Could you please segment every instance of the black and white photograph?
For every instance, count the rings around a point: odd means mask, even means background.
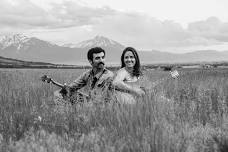
[[[228,0],[98,0],[0,0],[0,152],[7,152],[228,152]]]

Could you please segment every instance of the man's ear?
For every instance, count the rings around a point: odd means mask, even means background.
[[[93,62],[92,59],[91,61],[90,59],[89,62],[92,66]]]

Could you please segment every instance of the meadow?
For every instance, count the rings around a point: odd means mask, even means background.
[[[223,152],[228,151],[228,69],[218,68],[212,68],[208,69],[179,69],[180,76],[177,80],[170,79],[166,79],[149,91],[144,98],[139,100],[135,106],[120,106],[114,102],[105,104],[101,106],[94,106],[89,103],[55,105],[53,93],[58,87],[41,82],[40,77],[45,74],[50,76],[61,83],[70,83],[82,73],[85,69],[0,69],[0,151],[5,152],[23,152],[27,151],[42,152],[82,152],[94,151],[97,152],[183,152],[212,152],[219,151]],[[144,71],[145,76],[149,79],[144,85],[150,85],[168,76],[168,72],[166,71],[148,69]]]

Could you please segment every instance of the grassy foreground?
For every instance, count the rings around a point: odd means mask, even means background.
[[[91,106],[91,104],[64,105],[55,106],[53,98],[53,91],[57,89],[56,87],[42,83],[39,79],[43,74],[48,74],[60,82],[71,82],[84,70],[29,70],[1,69],[0,74],[0,151],[20,152],[31,151],[43,152],[54,151],[58,152],[91,151],[118,152],[133,151],[137,152],[141,151],[150,152],[201,152],[228,151],[228,69],[212,69],[204,70],[198,69],[186,70],[182,70],[180,78],[174,81],[169,79],[159,85],[149,92],[145,98],[140,100],[135,106],[122,106],[112,103],[106,104],[102,106]],[[152,70],[144,72],[151,82],[158,80],[163,77],[167,76],[167,72]],[[144,86],[152,83],[144,82]]]

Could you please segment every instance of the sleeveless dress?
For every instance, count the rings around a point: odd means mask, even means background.
[[[137,100],[137,98],[134,94],[130,93],[125,90],[123,90],[120,88],[115,88],[114,91],[114,96],[113,94],[114,100],[116,100],[118,103],[123,104],[136,104]],[[121,68],[118,72],[117,74],[122,76],[120,77],[124,77],[124,78],[123,82],[133,87],[138,87],[138,88],[140,87],[138,83],[137,83],[139,79],[135,76],[132,77],[128,71],[127,72],[125,68]]]

